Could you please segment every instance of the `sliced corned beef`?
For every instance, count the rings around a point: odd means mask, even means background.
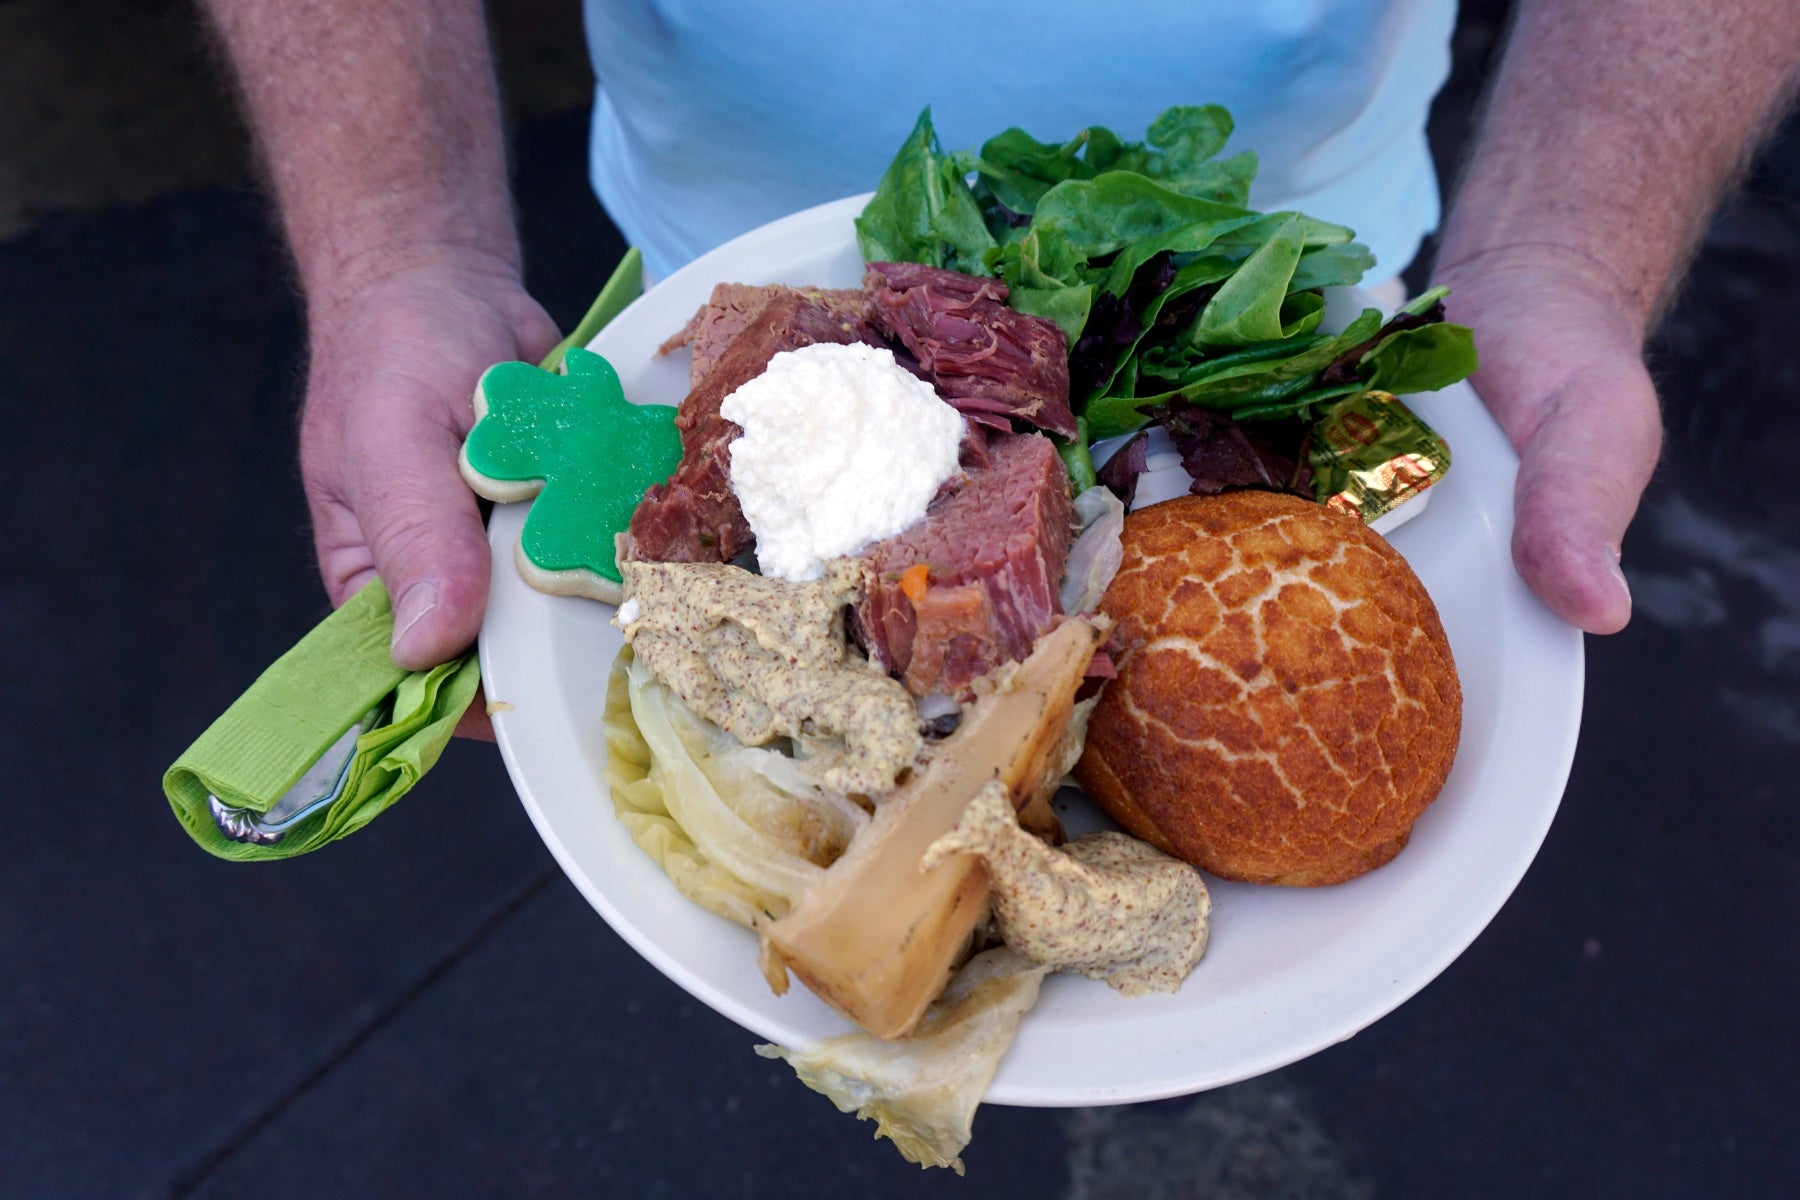
[[[880,336],[871,324],[830,304],[789,288],[771,297],[714,360],[705,375],[682,402],[675,421],[683,442],[683,459],[667,482],[649,488],[633,515],[621,549],[625,557],[644,561],[727,562],[753,546],[753,536],[729,481],[729,446],[742,429],[719,414],[724,398],[765,369],[774,354],[821,342],[882,344]]]
[[[1061,615],[1057,593],[1073,536],[1073,510],[1064,466],[1049,439],[1033,434],[995,438],[988,447],[989,465],[970,471],[964,483],[935,499],[923,522],[864,551],[872,581],[856,610],[858,630],[874,661],[899,675],[911,694],[967,695],[973,680],[1005,662],[1024,660],[1036,639]],[[928,568],[926,591],[917,603],[907,598],[902,582],[907,569],[921,563]]]
[[[716,285],[707,303],[699,308],[685,326],[657,349],[660,356],[691,344],[693,348],[689,387],[697,387],[730,344],[778,297],[795,293],[819,305],[835,317],[853,324],[868,322],[871,299],[863,289],[791,288],[780,284],[760,285],[721,283]]]
[[[902,343],[943,397],[965,414],[1004,431],[1014,418],[1071,439],[1078,429],[1069,404],[1069,368],[1066,338],[1054,322],[1016,312],[1004,303],[1009,292],[1003,283],[915,263],[871,262],[863,284],[874,300],[872,317],[882,330]]]

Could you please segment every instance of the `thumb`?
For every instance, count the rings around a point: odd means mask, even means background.
[[[355,508],[376,570],[392,598],[394,613],[393,658],[397,665],[410,670],[425,669],[463,652],[476,639],[487,595],[491,555],[475,500],[456,470],[459,442],[448,428],[433,423],[389,444],[379,462],[365,463],[363,491]]]
[[[1622,630],[1631,616],[1631,595],[1620,565],[1622,539],[1657,460],[1662,439],[1654,388],[1639,358],[1635,357],[1595,364],[1568,375],[1542,405],[1528,437],[1520,445],[1521,464],[1515,494],[1514,560],[1525,582],[1557,615],[1587,632],[1605,634]]]

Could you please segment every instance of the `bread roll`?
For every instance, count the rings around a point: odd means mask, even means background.
[[[1291,496],[1243,490],[1212,497],[1183,497],[1133,512],[1126,521],[1124,564],[1100,604],[1118,623],[1118,677],[1107,685],[1094,712],[1076,776],[1089,795],[1127,831],[1223,879],[1312,887],[1348,880],[1390,860],[1405,845],[1414,822],[1439,792],[1451,768],[1460,733],[1461,693],[1446,636],[1431,598],[1403,558],[1358,519]]]

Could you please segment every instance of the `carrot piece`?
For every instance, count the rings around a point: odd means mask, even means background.
[[[927,564],[920,563],[907,568],[902,575],[900,582],[901,591],[915,604],[923,599],[928,589],[929,571]]]

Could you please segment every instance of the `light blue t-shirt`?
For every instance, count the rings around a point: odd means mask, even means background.
[[[1147,0],[1115,4],[1053,0],[993,4],[975,0],[586,0],[587,34],[599,84],[592,133],[592,174],[598,196],[629,242],[643,249],[648,274],[659,278],[725,240],[790,212],[871,189],[926,104],[946,150],[970,148],[1013,124],[1048,142],[1095,123],[1136,141],[1159,112],[1173,104],[1221,103],[1233,112],[1237,129],[1225,153],[1254,149],[1262,162],[1250,203],[1264,210],[1294,209],[1351,226],[1378,257],[1369,284],[1397,275],[1438,220],[1439,202],[1425,131],[1429,104],[1449,72],[1455,0]]]

